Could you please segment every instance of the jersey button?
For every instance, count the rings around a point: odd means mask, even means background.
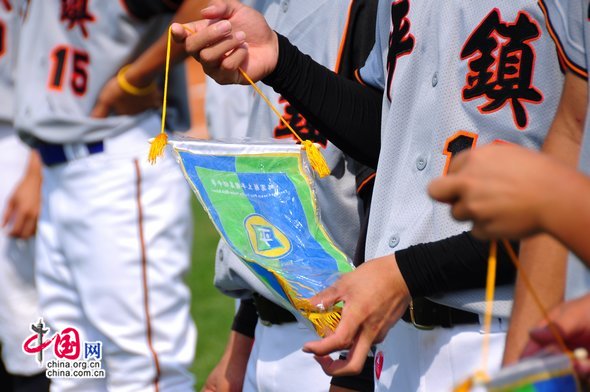
[[[421,157],[421,156],[416,159],[416,166],[419,171],[420,171],[424,170],[427,164],[427,160],[425,157]]]
[[[281,8],[284,13],[286,13],[288,11],[289,5],[289,0],[282,0],[281,3]]]
[[[433,75],[432,80],[432,87],[436,87],[436,86],[438,83],[438,74],[436,71]]]
[[[389,247],[391,248],[395,248],[399,243],[399,237],[396,235],[394,235],[390,237],[389,242]]]

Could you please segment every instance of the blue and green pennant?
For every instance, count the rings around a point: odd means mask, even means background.
[[[171,142],[185,176],[211,220],[225,241],[253,272],[277,297],[278,301],[311,322],[318,334],[323,337],[327,328],[334,329],[340,317],[340,307],[325,312],[311,306],[307,299],[329,286],[340,274],[351,271],[353,267],[344,253],[337,248],[321,224],[310,175],[303,160],[301,146],[289,144],[262,144],[246,145],[184,140]]]
[[[582,390],[573,367],[571,354],[559,354],[525,359],[518,363],[503,369],[488,382],[486,383],[487,391],[492,392],[577,392]]]

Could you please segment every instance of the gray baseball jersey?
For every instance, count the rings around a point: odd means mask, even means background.
[[[18,20],[17,3],[6,0],[0,1],[0,95],[2,102],[0,106],[0,122],[4,122],[11,123],[14,116],[14,78],[18,31],[19,25]]]
[[[427,186],[431,180],[445,173],[452,157],[461,150],[499,141],[514,143],[537,149],[542,143],[556,109],[563,79],[553,43],[545,27],[541,10],[534,0],[464,1],[440,1],[380,0],[376,44],[360,75],[365,82],[385,90],[381,134],[381,149],[371,209],[366,250],[366,260],[389,254],[415,244],[440,240],[470,229],[470,224],[453,221],[448,206],[435,202],[428,196]],[[482,289],[439,296],[432,299],[447,305],[483,313],[484,305]],[[497,316],[509,316],[511,290],[499,290],[494,311]]]
[[[586,0],[570,0],[566,2],[553,0],[540,1],[541,7],[545,10],[549,27],[552,31],[562,62],[573,72],[584,79],[588,80],[588,65],[590,61],[590,2]],[[590,271],[586,265],[574,255],[570,253],[567,275],[566,298],[570,299],[578,297],[590,292]],[[586,175],[590,175],[590,117],[586,116],[584,131],[584,136],[582,142],[579,167]]]
[[[148,111],[136,116],[112,116],[102,119],[93,119],[88,117],[96,102],[99,94],[107,81],[116,75],[120,68],[134,59],[162,34],[170,21],[171,14],[143,20],[131,15],[122,1],[83,1],[31,0],[25,15],[20,39],[19,64],[17,75],[18,86],[16,126],[19,131],[46,142],[58,143],[91,142],[121,133],[154,114]],[[170,129],[188,130],[188,110],[186,104],[186,85],[183,75],[183,67],[175,67],[171,80],[169,101]],[[45,18],[43,25],[36,22]],[[40,90],[38,86],[47,86]]]
[[[289,123],[303,138],[311,139],[322,146],[321,150],[333,173],[329,177],[315,181],[317,199],[322,221],[333,240],[351,259],[359,236],[360,204],[356,194],[355,171],[360,168],[328,141],[287,102],[269,86],[259,83],[259,87]],[[347,23],[350,1],[308,0],[288,1],[268,0],[258,1],[252,6],[263,13],[271,28],[288,37],[293,44],[325,66],[335,70],[337,65]],[[218,258],[216,274],[216,285],[226,293],[234,295],[244,294],[238,288],[249,287],[271,299],[266,289],[242,265],[222,244],[218,252]],[[296,139],[259,96],[254,96],[252,100],[246,137],[252,140],[269,140],[273,139],[289,140],[295,143]]]

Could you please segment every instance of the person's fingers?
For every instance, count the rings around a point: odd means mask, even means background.
[[[342,296],[340,292],[338,281],[335,284],[323,290],[309,299],[309,301],[314,307],[319,305],[327,309],[334,305],[342,300]]]
[[[346,359],[333,360],[328,356],[314,356],[326,374],[333,376],[342,376],[358,374],[362,371],[369,351],[371,347],[371,338],[367,335],[362,335],[355,342],[351,349],[347,354]]]
[[[178,43],[184,43],[185,40],[188,36],[190,34],[189,31],[194,31],[191,27],[192,23],[187,23],[183,25],[179,23],[173,23],[170,28],[173,40]]]
[[[486,229],[486,225],[482,223],[478,222],[474,222],[474,224],[471,230],[471,234],[476,238],[482,240],[488,240],[495,237],[489,232],[490,231]]]
[[[459,172],[466,164],[470,156],[471,150],[465,150],[452,157],[447,173],[448,174],[450,174]]]
[[[35,235],[36,229],[37,219],[36,221],[36,216],[30,215],[25,219],[24,224],[22,230],[20,234],[19,238],[24,239],[28,239]]]
[[[246,43],[242,43],[237,47],[229,54],[223,58],[220,65],[222,69],[227,70],[237,70],[240,66],[245,65],[246,60],[248,56],[248,48]],[[241,82],[241,74],[240,79],[238,82]],[[248,82],[245,79],[244,82]],[[237,81],[232,81],[235,83]]]
[[[109,115],[110,109],[108,105],[107,105],[103,102],[99,100],[89,115],[93,118],[105,118]]]
[[[458,200],[452,204],[451,211],[452,216],[457,220],[462,221],[468,220],[472,218],[473,218],[473,216],[466,202],[462,200]]]
[[[238,10],[241,4],[235,1],[211,0],[207,7],[201,10],[201,14],[203,18],[210,19],[221,19],[228,18],[234,13]]]
[[[455,202],[460,195],[461,186],[459,179],[455,176],[451,175],[449,176],[441,177],[434,180],[429,184],[428,188],[428,192],[431,197],[436,200],[447,203],[451,203]]]
[[[548,325],[546,325],[541,327],[533,329],[529,333],[530,338],[540,344],[544,344],[555,343],[556,339]],[[555,328],[559,328],[555,325],[554,326]]]
[[[360,319],[357,312],[354,312],[351,308],[347,309],[345,305],[341,319],[334,333],[325,337],[321,340],[306,343],[303,347],[303,351],[321,356],[326,355],[339,350],[350,348],[354,342],[355,337],[362,325],[363,320]]]
[[[586,380],[587,383],[590,382],[590,360],[586,359],[584,360],[577,360],[575,363],[575,369],[582,379]]]
[[[13,223],[10,231],[9,234],[12,237],[20,238],[25,224],[25,219],[23,214],[16,211],[15,210]]]
[[[232,26],[230,22],[226,20],[221,20],[210,24],[210,25],[201,29],[198,34],[189,34],[185,41],[185,47],[187,52],[195,56],[200,60],[201,58],[201,51],[206,48],[213,47],[232,33]],[[223,54],[232,48],[227,48],[226,51],[220,54]]]
[[[11,219],[12,216],[14,212],[14,200],[11,198],[8,202],[5,209],[3,214],[1,223],[0,227],[6,227]]]
[[[204,49],[200,51],[199,56],[202,63],[208,66],[218,66],[227,57],[231,56],[243,43],[245,38],[245,34],[239,31],[238,33],[227,36],[215,45]]]

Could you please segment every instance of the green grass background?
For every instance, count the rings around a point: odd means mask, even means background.
[[[193,244],[192,267],[186,278],[187,283],[191,290],[192,296],[191,312],[196,323],[198,331],[197,350],[194,364],[191,369],[197,379],[197,390],[201,389],[209,373],[216,364],[223,352],[229,332],[234,312],[234,300],[222,294],[213,286],[214,266],[214,257],[219,235],[201,206],[193,195],[193,211],[195,226]]]

